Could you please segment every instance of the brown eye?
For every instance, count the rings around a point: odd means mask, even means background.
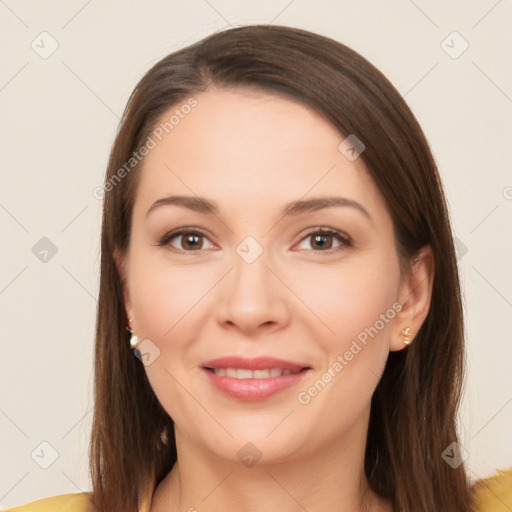
[[[298,247],[304,249],[310,249],[316,252],[325,252],[330,251],[332,252],[343,249],[350,246],[350,238],[343,233],[336,230],[326,228],[322,228],[307,235],[301,242],[301,244],[306,244],[306,247]]]
[[[198,251],[205,248],[205,243],[208,239],[200,232],[188,230],[179,230],[165,235],[159,243],[160,246],[169,245],[174,249],[189,252]]]
[[[178,244],[182,246],[178,247],[187,250],[191,249],[194,250],[201,249],[202,247],[203,239],[202,235],[198,234],[194,234],[190,233],[192,234],[181,235],[177,237],[178,240],[181,239],[181,243]]]

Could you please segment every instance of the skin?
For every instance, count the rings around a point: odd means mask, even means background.
[[[151,512],[187,510],[209,511],[234,510],[246,511],[277,510],[282,512],[338,510],[343,512],[391,510],[390,505],[372,494],[364,475],[363,464],[371,397],[384,368],[389,351],[404,349],[402,329],[409,327],[414,338],[428,312],[431,293],[432,254],[425,247],[408,276],[401,276],[390,214],[384,201],[360,159],[349,161],[337,148],[344,137],[307,106],[278,96],[241,89],[211,89],[195,97],[199,104],[146,156],[134,205],[132,231],[127,254],[114,253],[123,282],[126,311],[139,340],[150,339],[161,353],[145,370],[154,392],[175,423],[179,462],[155,491]],[[313,368],[300,384],[256,403],[225,397],[211,385],[200,366],[207,360],[228,355],[251,357],[266,355],[302,363]],[[324,375],[364,329],[374,325],[395,303],[402,307],[367,344],[305,405],[296,397]],[[326,196],[342,196],[360,204],[369,216],[352,206],[331,207],[292,216],[281,215],[286,203]],[[147,213],[154,201],[171,195],[198,196],[217,202],[219,214],[209,215],[175,205],[160,206]],[[249,265],[235,250],[247,236],[252,236],[262,248],[262,254]],[[249,441],[261,452],[261,459],[252,467],[245,467],[236,454]],[[201,230],[205,236],[195,240],[185,235],[158,246],[163,235],[183,226]],[[320,226],[339,230],[350,243],[328,235],[318,243],[314,235]]]

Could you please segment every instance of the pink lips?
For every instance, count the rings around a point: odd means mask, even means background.
[[[204,367],[213,368],[240,368],[254,370],[261,370],[269,368],[276,368],[294,370],[300,370],[307,367],[306,365],[269,357],[260,357],[249,359],[236,356],[229,356],[208,361],[203,364]]]
[[[208,361],[203,364],[203,371],[218,390],[231,397],[242,400],[253,401],[261,400],[274,395],[296,384],[304,378],[305,374],[309,373],[310,367],[297,363],[269,357],[261,357],[250,359],[233,356]],[[278,369],[296,372],[291,374],[265,378],[251,378],[241,379],[232,377],[217,375],[210,369],[229,368],[253,370]]]

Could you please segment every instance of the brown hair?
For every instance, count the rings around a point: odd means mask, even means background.
[[[116,249],[126,254],[130,236],[130,226],[139,165],[114,183],[113,178],[144,142],[165,111],[214,85],[218,87],[248,87],[292,98],[314,109],[338,130],[341,136],[356,135],[366,146],[361,158],[386,201],[394,223],[397,248],[402,261],[411,261],[422,246],[431,245],[435,261],[431,309],[413,344],[403,350],[390,353],[386,368],[373,396],[365,457],[365,472],[372,490],[391,501],[396,511],[430,512],[435,511],[466,512],[469,508],[468,482],[463,465],[453,468],[442,459],[442,453],[457,437],[455,422],[462,384],[463,360],[463,322],[458,271],[447,208],[438,172],[425,136],[404,100],[383,74],[353,50],[336,41],[302,30],[280,26],[252,25],[219,32],[162,59],[148,71],[135,88],[126,107],[110,157],[106,178],[101,245],[101,272],[95,348],[95,399],[90,456],[90,467],[93,486],[91,501],[99,512],[134,512],[173,467],[176,457],[173,422],[158,401],[147,380],[144,368],[130,350],[125,329],[127,323],[120,278],[112,255]]]

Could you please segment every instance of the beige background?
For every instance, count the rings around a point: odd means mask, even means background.
[[[49,2],[0,0],[0,46],[2,54],[0,73],[1,142],[0,163],[0,322],[2,338],[0,420],[1,440],[0,507],[8,507],[41,497],[88,489],[87,447],[91,418],[92,353],[99,266],[99,236],[101,204],[91,193],[102,181],[107,160],[121,112],[134,85],[148,68],[165,55],[228,25],[271,22],[304,28],[335,38],[360,52],[386,74],[406,98],[426,132],[444,179],[460,251],[460,262],[466,300],[469,370],[460,423],[461,441],[466,451],[472,478],[490,475],[495,468],[512,466],[512,397],[510,321],[512,310],[511,232],[512,176],[510,171],[512,94],[510,66],[512,2],[491,0],[466,2],[416,0],[368,1],[288,0],[260,1],[211,0],[130,2],[87,0]],[[32,249],[45,236],[58,250],[41,261]]]

